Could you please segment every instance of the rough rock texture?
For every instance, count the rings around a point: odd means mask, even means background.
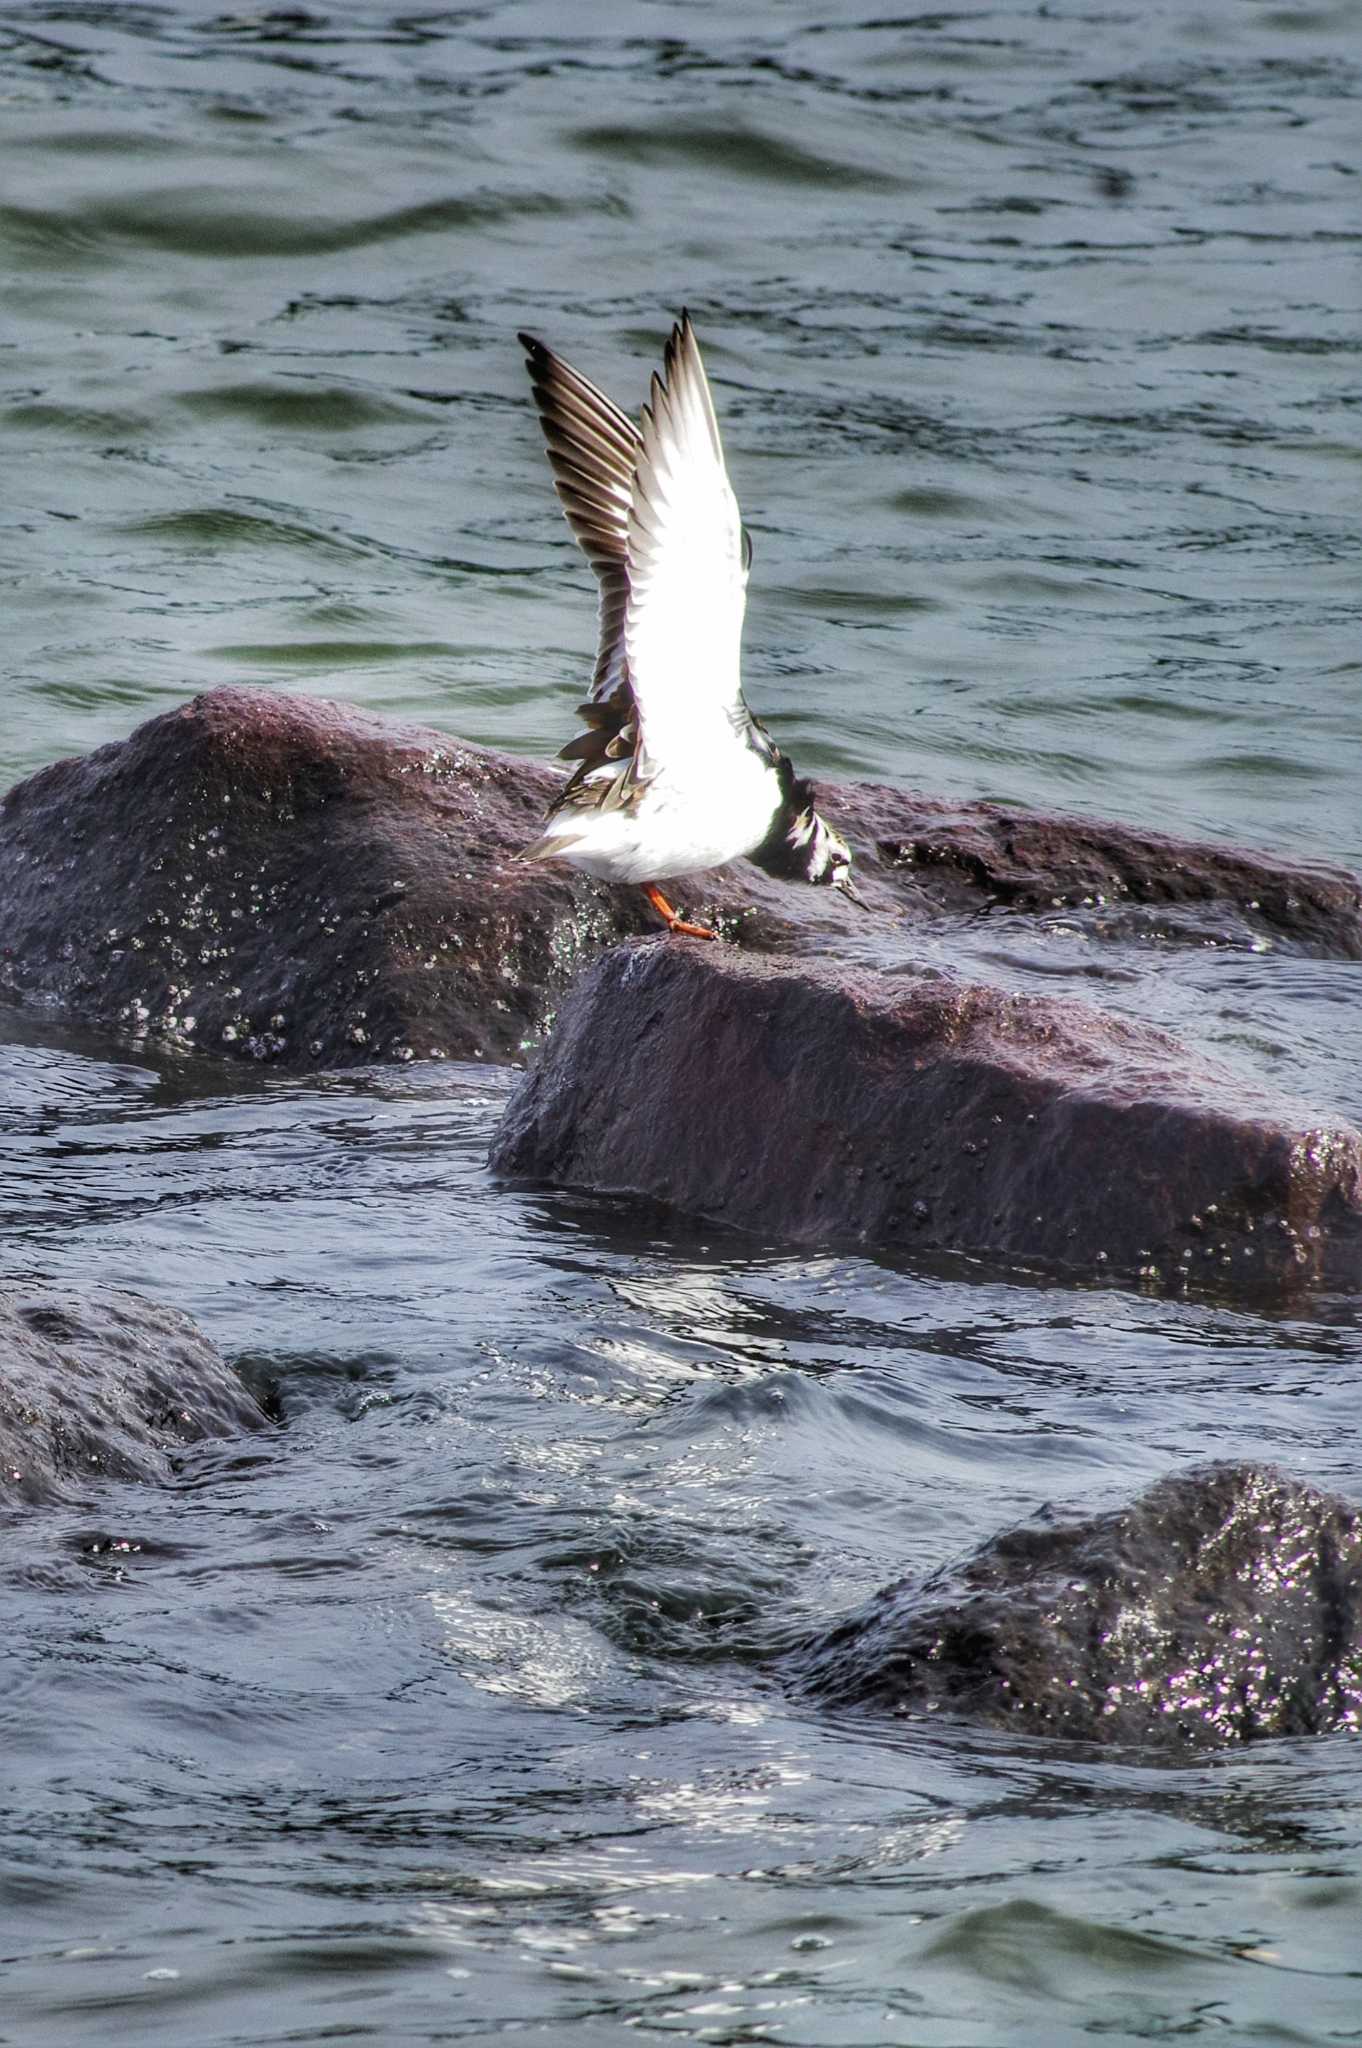
[[[336,703],[257,690],[225,689],[205,694],[87,756],[60,761],[13,787],[0,803],[0,997],[55,1006],[127,1038],[308,1068],[434,1057],[512,1059],[541,1027],[580,961],[629,934],[659,928],[638,889],[603,887],[565,869],[520,861],[519,852],[537,833],[560,772],[422,728],[394,725]],[[679,895],[746,943],[788,945],[793,934],[780,913],[792,898],[812,894],[744,867],[677,886]]]
[[[166,1482],[176,1449],[197,1441],[266,1427],[269,1420],[254,1397],[187,1316],[131,1293],[103,1290],[76,1297],[38,1283],[0,1282],[0,1503],[32,1503],[82,1495],[94,1476]]]
[[[1362,1519],[1353,1507],[1265,1466],[1227,1465],[1193,1469],[1163,1480],[1129,1506],[1093,1519],[1066,1522],[1048,1512],[989,1541],[965,1563],[918,1585],[896,1584],[800,1648],[789,1661],[795,1677],[825,1702],[912,1714],[945,1712],[1027,1733],[1115,1743],[1221,1744],[1362,1727]]]
[[[1149,936],[1262,947],[1343,959],[1362,959],[1362,880],[1345,869],[1172,837],[1095,819],[1030,812],[990,802],[948,804],[889,787],[861,785],[834,792],[832,807],[860,847],[870,846],[899,889],[934,907],[966,914],[991,904],[1025,912],[1077,911],[1093,937]]]
[[[540,765],[305,697],[238,689],[211,692],[86,757],[57,763],[14,787],[0,803],[0,997],[58,1007],[120,1036],[307,1067],[436,1056],[514,1058],[542,1027],[578,965],[620,938],[656,927],[637,890],[606,888],[563,870],[518,861],[562,775]],[[1079,820],[1037,817],[992,805],[950,806],[892,789],[863,785],[826,788],[822,801],[857,846],[861,886],[879,917],[865,917],[828,892],[776,882],[747,863],[676,885],[678,899],[751,949],[861,955],[904,942],[905,923],[1000,903],[1020,911],[1070,905],[1101,936],[1123,936],[1133,913],[1159,917],[1158,934],[1362,957],[1362,898],[1356,878]]]
[[[128,1035],[287,1062],[328,1066],[436,1054],[509,1056],[562,986],[584,943],[612,921],[579,884],[506,865],[542,809],[548,772],[425,732],[392,727],[331,704],[255,691],[219,691],[140,726],[127,741],[46,768],[11,790],[0,808],[0,993],[47,1000]]]
[[[653,1196],[705,1217],[798,1241],[984,1252],[1115,1277],[1163,1280],[1190,1270],[1237,1285],[1315,1279],[1351,1286],[1362,1280],[1362,1134],[1342,1121],[1321,1123],[1189,1053],[1165,1034],[1060,999],[1007,993],[935,973],[896,975],[764,958],[664,939],[620,946],[578,979],[539,1062],[513,1095],[491,1151],[496,1169],[562,1184]]]

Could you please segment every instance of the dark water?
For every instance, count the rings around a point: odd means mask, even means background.
[[[716,1236],[603,1203],[495,1189],[481,1164],[510,1076],[423,1068],[305,1084],[194,1064],[158,1067],[13,1015],[0,1029],[0,1268],[131,1285],[191,1310],[231,1356],[278,1381],[287,1426],[271,1439],[196,1453],[172,1496],[115,1488],[5,1531],[0,2043],[690,2040],[946,2047],[1186,2037],[1301,2044],[1362,2037],[1362,1762],[1352,1740],[1274,1746],[1192,1768],[816,1714],[783,1693],[772,1658],[790,1631],[960,1551],[1044,1499],[1101,1504],[1194,1457],[1260,1455],[1362,1494],[1357,1304],[1318,1298],[1276,1315],[1037,1286],[963,1261],[903,1270]],[[223,680],[334,694],[535,753],[558,744],[592,633],[588,578],[552,508],[512,330],[535,326],[632,405],[675,307],[699,320],[757,553],[747,642],[751,693],[805,765],[1056,805],[1321,855],[1362,859],[1357,612],[1359,121],[1356,15],[1350,6],[1056,6],[907,15],[689,5],[509,5],[414,13],[20,6],[0,14],[0,536],[6,604],[0,783]],[[1141,1008],[1324,1107],[1362,1112],[1361,969],[1155,942],[1133,994],[1070,919],[975,934],[995,972]]]

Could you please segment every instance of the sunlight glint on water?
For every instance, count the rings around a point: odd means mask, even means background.
[[[967,1264],[908,1271],[737,1241],[597,1201],[493,1188],[481,1162],[511,1077],[441,1068],[301,1081],[142,1061],[12,1016],[0,1048],[4,1268],[135,1287],[190,1310],[231,1356],[277,1379],[287,1427],[267,1441],[204,1448],[170,1496],[117,1488],[7,1529],[3,2031],[28,2044],[486,2040],[741,2040],[950,2048],[1198,2035],[1314,2044],[1356,2035],[1360,1773],[1346,1739],[1184,1768],[818,1714],[785,1695],[772,1658],[788,1632],[957,1555],[1038,1503],[1104,1504],[1197,1457],[1266,1457],[1351,1494],[1362,1491],[1355,1304],[1317,1300],[1279,1317],[1032,1285]],[[1326,858],[1362,859],[1356,619],[1356,42],[1346,8],[854,14],[657,0],[621,31],[596,9],[514,3],[425,14],[19,5],[0,23],[0,543],[7,607],[0,785],[223,682],[315,692],[541,755],[565,738],[593,643],[591,582],[552,504],[513,331],[530,326],[627,401],[683,301],[698,321],[756,554],[746,644],[750,696],[806,768],[1094,812]],[[1148,1006],[1275,1084],[1362,1113],[1355,968],[1212,953],[1151,964]],[[1081,940],[985,933],[1004,977],[1081,975]]]

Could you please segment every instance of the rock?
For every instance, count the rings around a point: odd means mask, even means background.
[[[128,1039],[308,1068],[437,1057],[514,1059],[541,1028],[580,961],[628,934],[658,927],[639,890],[603,887],[567,870],[519,861],[562,775],[537,763],[455,740],[430,729],[397,726],[322,700],[235,689],[210,692],[137,728],[127,740],[41,770],[9,791],[0,806],[0,998],[55,1006]],[[778,946],[787,936],[779,909],[796,890],[749,869],[744,876],[706,877],[705,910],[723,919],[727,935]]]
[[[1162,1480],[1128,1507],[1090,1519],[1065,1521],[1050,1511],[987,1542],[968,1561],[916,1586],[906,1582],[884,1589],[852,1615],[802,1644],[789,1661],[795,1680],[825,1703],[906,1714],[948,1713],[1019,1732],[1114,1744],[1163,1743],[1195,1747],[1362,1728],[1362,1517],[1348,1504],[1263,1465],[1224,1465],[1193,1469]]]
[[[1362,959],[1362,879],[1342,868],[1182,839],[1096,819],[1031,812],[991,802],[953,804],[867,783],[830,792],[828,809],[860,849],[870,845],[901,894],[937,910],[969,915],[986,905],[1051,916],[1058,909],[1074,914],[1093,937],[1183,939],[1350,960]]]
[[[515,1059],[542,1030],[578,965],[623,937],[656,928],[640,894],[515,858],[535,832],[561,773],[427,730],[386,724],[345,706],[261,690],[217,690],[139,727],[127,740],[37,772],[0,801],[0,998],[58,1008],[127,1040],[307,1067],[438,1057]],[[1071,903],[1099,937],[1126,935],[1131,916],[1158,917],[1158,936],[1280,944],[1362,958],[1362,900],[1356,878],[1077,820],[1040,818],[990,805],[947,806],[903,791],[864,785],[827,788],[824,803],[857,845],[862,888],[881,917],[868,919],[828,892],[775,881],[747,862],[675,885],[679,900],[748,948],[879,957],[902,942],[905,924],[999,903],[1024,912]]]
[[[266,1428],[269,1419],[251,1393],[187,1316],[131,1293],[104,1289],[77,1297],[39,1283],[0,1282],[0,1502],[32,1503],[82,1496],[92,1478],[107,1477],[165,1483],[172,1474],[175,1451],[196,1441]]]
[[[314,700],[238,690],[214,692],[138,728],[128,740],[42,770],[10,791],[0,812],[0,992],[57,1005],[132,1037],[297,1065],[338,1065],[436,1055],[510,1057],[564,984],[584,945],[617,927],[583,884],[507,864],[541,810],[551,777],[541,768]]]
[[[1116,1279],[1178,1280],[1189,1272],[1237,1288],[1312,1279],[1352,1287],[1362,1280],[1362,1133],[1340,1120],[1322,1120],[1191,1054],[1163,1032],[1044,995],[1014,995],[935,972],[895,973],[766,958],[662,938],[618,947],[578,979],[537,1064],[513,1094],[492,1146],[498,1172],[661,1199],[695,1215],[799,1242],[983,1253]]]

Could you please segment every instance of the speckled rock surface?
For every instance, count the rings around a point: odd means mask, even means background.
[[[930,1247],[1010,1257],[1083,1274],[1166,1285],[1192,1273],[1236,1289],[1317,1280],[1348,1287],[1362,1282],[1362,1134],[1342,1120],[1323,1120],[1192,1054],[1163,1032],[1043,995],[1015,995],[936,972],[896,973],[778,960],[661,939],[618,947],[579,978],[537,1063],[513,1095],[491,1149],[494,1168],[556,1184],[649,1196],[698,1215],[792,1241],[910,1251]]]
[[[985,1543],[968,1561],[925,1582],[893,1585],[795,1651],[788,1665],[795,1680],[825,1703],[910,1715],[947,1713],[1024,1733],[1114,1744],[1169,1744],[1190,1748],[1362,1728],[1362,1518],[1353,1506],[1263,1465],[1201,1467],[1168,1477],[1127,1507],[1089,1519],[1065,1519],[1050,1511]]]
[[[1344,868],[1161,834],[1103,820],[1032,812],[991,802],[954,804],[887,787],[862,783],[834,791],[829,806],[861,848],[873,847],[879,868],[903,900],[965,915],[993,906],[1044,915],[1063,909],[1091,938],[1171,941],[1352,960],[1362,959],[1362,879]]]
[[[42,770],[9,792],[0,810],[0,994],[53,1003],[120,1034],[305,1067],[446,1055],[508,1057],[563,986],[586,945],[616,930],[607,910],[571,879],[510,865],[551,787],[548,771],[321,702],[254,691],[220,691],[140,726],[128,740]]]
[[[232,688],[208,693],[86,757],[56,763],[16,786],[0,802],[0,999],[56,1008],[128,1042],[180,1046],[303,1068],[434,1057],[516,1059],[538,1035],[579,965],[625,936],[657,928],[640,894],[519,859],[562,772],[314,698]],[[1139,936],[1362,957],[1362,895],[1355,877],[1081,820],[1038,817],[987,804],[952,805],[872,784],[824,788],[824,807],[852,836],[870,917],[824,891],[774,881],[747,862],[675,885],[677,899],[747,949],[865,959],[901,954],[914,929],[997,905],[1019,914],[1066,906],[1094,940]]]
[[[93,1481],[108,1477],[163,1483],[171,1477],[175,1451],[206,1438],[228,1436],[269,1426],[264,1410],[189,1317],[132,1293],[102,1289],[78,1297],[38,1282],[0,1282],[0,1506],[85,1497]]]
[[[579,963],[621,937],[658,927],[639,890],[601,886],[565,869],[520,861],[562,774],[425,728],[403,727],[324,700],[233,688],[208,693],[88,756],[59,762],[13,787],[0,803],[0,998],[55,1006],[130,1041],[189,1047],[293,1067],[326,1067],[433,1057],[514,1059],[542,1026]],[[793,937],[781,910],[799,891],[744,866],[679,890],[744,943],[780,945]]]

